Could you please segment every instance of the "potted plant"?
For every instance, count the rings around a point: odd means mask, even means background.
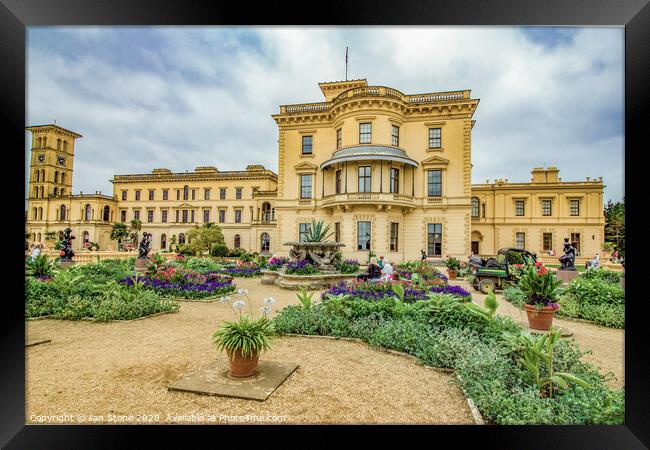
[[[444,259],[444,263],[448,270],[448,278],[451,279],[456,279],[457,275],[457,273],[460,269],[460,261],[456,258],[452,256],[449,256],[445,261]]]
[[[557,279],[554,273],[550,271],[539,262],[536,262],[535,267],[531,266],[524,269],[519,280],[519,287],[523,294],[524,298],[524,305],[528,318],[530,328],[536,330],[546,331],[550,330],[555,312],[559,309],[559,305],[556,301],[557,289],[561,284],[561,280]]]
[[[264,306],[260,308],[263,315],[255,320],[252,311],[252,303],[248,297],[247,289],[239,289],[238,294],[245,297],[248,301],[250,315],[241,314],[247,302],[243,300],[237,300],[231,304],[229,295],[222,297],[219,302],[228,304],[238,318],[236,321],[224,321],[221,326],[213,335],[213,342],[220,351],[226,350],[229,362],[230,376],[237,378],[243,378],[253,376],[257,368],[260,353],[269,349],[275,333],[274,324],[268,317],[272,310],[271,306],[275,303],[274,298],[264,298]]]

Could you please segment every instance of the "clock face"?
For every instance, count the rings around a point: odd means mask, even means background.
[[[58,156],[57,159],[57,163],[62,166],[65,165],[65,157],[61,156]]]
[[[42,154],[42,153],[38,155],[38,161],[40,162],[44,162],[45,160],[45,154]]]

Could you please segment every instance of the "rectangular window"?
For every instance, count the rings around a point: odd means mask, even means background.
[[[302,154],[304,155],[308,155],[312,154],[312,152],[313,136],[309,135],[310,136],[302,136]]]
[[[340,222],[336,222],[335,225],[335,242],[341,242],[340,226]]]
[[[580,239],[580,233],[571,233],[571,242],[574,247],[576,251],[576,256],[581,256],[580,245],[581,244]]]
[[[126,222],[126,216],[127,212],[126,210],[122,210],[121,213],[121,222],[124,223]]]
[[[441,148],[441,128],[429,128],[429,148]]]
[[[181,220],[179,220],[179,215],[180,211],[178,210],[176,210],[175,218],[175,222],[177,223]]]
[[[169,193],[168,189],[164,189],[162,192],[162,199],[164,200],[168,200],[168,191]]]
[[[152,210],[148,210],[147,213],[147,221],[150,223],[154,221],[154,211]]]
[[[390,192],[395,194],[399,193],[399,169],[394,168],[390,168]]]
[[[155,200],[154,199],[154,194],[155,190],[149,190],[148,193],[148,199],[151,201]]]
[[[210,222],[210,210],[208,209],[204,209],[203,212],[203,222],[206,223]]]
[[[225,222],[225,218],[226,210],[224,209],[220,209],[219,212],[219,221],[220,223],[224,223]]]
[[[543,249],[544,251],[548,251],[552,249],[552,233],[543,233]]]
[[[191,210],[191,220],[190,222],[194,223],[195,221],[195,210]]]
[[[182,210],[182,221],[183,223],[187,223],[189,218],[188,217],[188,210]]]
[[[471,201],[471,217],[474,218],[479,218],[479,215],[480,201],[478,198],[474,197]]]
[[[399,127],[393,125],[392,127],[391,136],[391,144],[394,146],[399,146]]]
[[[177,200],[180,200],[180,190],[177,189],[176,191],[177,195],[176,194]]]
[[[542,216],[551,216],[552,214],[552,201],[550,200],[542,200]]]
[[[371,192],[371,166],[362,166],[358,168],[358,192]]]
[[[336,130],[336,148],[339,149],[342,147],[342,129],[340,128]]]
[[[427,170],[427,183],[428,187],[427,191],[429,197],[442,197],[442,170]]]
[[[122,190],[121,192],[122,196],[121,194],[122,201],[126,201],[127,199],[127,190]]]
[[[525,248],[525,233],[523,232],[516,232],[515,235],[515,248],[517,249],[524,250]]]
[[[237,223],[241,223],[242,211],[241,209],[236,209],[235,212],[235,222]]]
[[[136,190],[135,193],[135,200],[138,201],[140,200],[140,190]]]
[[[300,198],[304,199],[308,199],[312,197],[312,175],[301,175],[300,178],[301,183]]]
[[[398,249],[399,226],[399,223],[390,223],[390,251],[398,252]]]
[[[238,188],[236,188],[236,199],[242,199],[242,188],[240,187]]]
[[[162,210],[161,213],[161,222],[166,223],[167,221],[168,211],[166,210]]]
[[[310,230],[310,224],[308,223],[300,223],[299,226],[299,241],[305,241],[307,234],[309,234]]]
[[[139,220],[140,220],[140,210],[134,210],[134,219]]]
[[[366,251],[370,250],[371,244],[371,222],[363,221],[358,221],[357,224],[357,250]]]
[[[576,199],[572,200],[570,200],[570,215],[573,216],[579,216],[580,214],[580,200]]]
[[[525,214],[525,204],[524,200],[516,200],[515,203],[515,216],[524,216]]]
[[[209,188],[205,188],[204,191],[204,200],[210,200],[210,190]]]
[[[190,192],[192,192],[191,196],[192,200],[196,200],[196,189],[192,189],[192,191]]]
[[[226,198],[226,188],[220,188],[220,199],[222,199],[222,200]]]
[[[370,123],[362,123],[360,124],[359,125],[359,143],[362,144],[367,144],[371,143],[372,131],[372,124]]]
[[[335,173],[335,192],[336,194],[340,194],[342,189],[341,183],[342,181],[341,176],[342,178],[342,171],[338,169]]]
[[[442,224],[436,223],[431,223],[427,225],[427,252],[428,256],[442,256]]]
[[[484,203],[482,203],[482,218],[485,218],[486,216],[486,204]]]

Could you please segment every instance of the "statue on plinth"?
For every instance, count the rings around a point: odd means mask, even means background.
[[[571,243],[568,238],[564,238],[564,254],[559,259],[561,265],[560,270],[576,271],[575,264],[575,255],[576,251]]]
[[[76,238],[71,235],[71,228],[65,228],[63,232],[63,238],[61,242],[61,246],[60,259],[61,262],[72,262],[72,259],[75,254],[72,248],[71,240]]]
[[[147,259],[148,257],[148,253],[150,252],[151,248],[151,237],[152,237],[151,233],[143,232],[143,237],[140,243],[139,248],[139,254],[138,259]]]

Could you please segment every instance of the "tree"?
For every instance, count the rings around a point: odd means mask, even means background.
[[[625,209],[624,198],[622,202],[613,203],[610,199],[604,207],[605,223],[605,241],[613,243],[620,253],[625,253]]]
[[[204,223],[201,227],[197,227],[187,232],[186,249],[195,255],[199,255],[205,252],[209,252],[213,244],[225,244],[224,237],[220,227],[213,223]]]
[[[118,252],[123,250],[122,244],[123,246],[122,240],[129,236],[129,232],[125,223],[113,223],[111,231],[110,239],[118,241]]]
[[[138,235],[142,228],[141,221],[137,219],[132,219],[130,223],[130,227],[129,234],[131,240],[133,244],[137,245],[138,243]]]

